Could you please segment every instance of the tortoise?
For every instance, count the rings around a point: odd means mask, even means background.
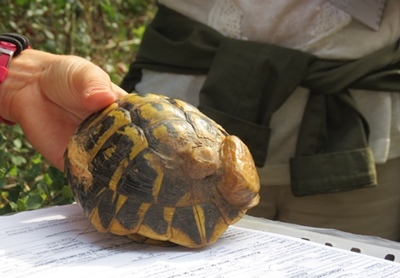
[[[131,93],[121,98],[103,110],[93,114],[83,121],[71,138],[64,156],[65,162],[65,173],[75,199],[96,229],[101,232],[109,232],[119,235],[126,235],[136,241],[151,244],[176,244],[193,248],[197,248],[212,244],[225,232],[229,225],[237,221],[259,201],[259,179],[253,159],[247,147],[238,137],[228,134],[224,129],[193,106],[183,101],[156,94],[145,94]]]

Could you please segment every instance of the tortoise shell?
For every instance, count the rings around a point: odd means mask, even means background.
[[[126,235],[140,242],[156,243],[166,241],[189,247],[200,247],[214,243],[223,234],[230,224],[235,223],[252,207],[258,203],[259,180],[253,160],[248,149],[238,137],[229,135],[222,127],[204,115],[196,108],[182,101],[155,94],[130,94],[121,98],[105,109],[92,115],[83,122],[72,137],[65,153],[65,172],[76,201],[98,231]]]

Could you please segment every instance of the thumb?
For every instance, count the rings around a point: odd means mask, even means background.
[[[91,112],[96,112],[101,109],[109,105],[113,102],[118,98],[128,93],[113,83],[107,73],[99,67],[87,61],[81,64],[78,71],[73,71],[76,78],[74,83],[75,90],[81,95],[81,99],[85,108]]]
[[[112,83],[108,85],[104,84],[99,84],[93,87],[89,87],[84,95],[84,104],[87,109],[92,112],[95,112],[109,105],[114,102],[117,98],[121,97],[127,94],[123,89]]]

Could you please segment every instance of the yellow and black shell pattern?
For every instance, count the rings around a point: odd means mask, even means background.
[[[83,122],[72,137],[65,153],[65,172],[76,201],[98,231],[126,235],[139,242],[156,243],[168,242],[195,248],[214,243],[225,231],[229,225],[235,223],[252,207],[258,203],[259,180],[253,160],[247,147],[235,136],[228,135],[223,128],[207,117],[194,107],[182,101],[155,94],[142,95],[134,93],[124,96],[103,110],[92,115]]]

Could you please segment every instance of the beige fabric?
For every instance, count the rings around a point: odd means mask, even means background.
[[[328,0],[224,0],[157,0],[162,4],[180,13],[210,26],[227,36],[261,42],[271,43],[312,53],[322,58],[331,59],[354,59],[368,54],[396,41],[400,33],[400,4],[398,0],[388,0],[381,26],[378,32],[371,29],[352,19],[350,15],[335,6]]]
[[[258,216],[269,219],[315,227],[340,229],[340,230],[358,234],[377,236],[393,240],[400,241],[400,159],[396,159],[387,162],[386,164],[377,166],[378,178],[378,187],[374,188],[356,190],[348,192],[300,197],[296,197],[291,194],[290,186],[263,186],[261,189],[261,197],[260,204],[248,212],[249,215]]]

